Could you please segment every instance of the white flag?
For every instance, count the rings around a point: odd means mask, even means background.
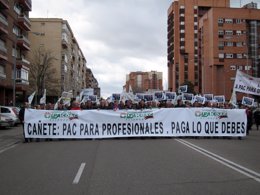
[[[46,104],[46,89],[44,89],[44,93],[41,99],[40,100],[40,104]]]
[[[33,99],[36,92],[35,90],[28,98],[28,102],[30,106],[31,104]]]
[[[237,105],[237,101],[236,92],[233,88],[233,90],[229,103],[233,105],[235,107],[239,107]]]
[[[62,98],[60,97],[56,103],[55,102],[54,110],[57,110],[58,109],[58,105]]]

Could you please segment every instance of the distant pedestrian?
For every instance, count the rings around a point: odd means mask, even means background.
[[[22,124],[23,130],[24,142],[29,142],[29,139],[25,137],[24,124],[25,110],[27,108],[29,108],[29,106],[28,102],[25,102],[21,109],[20,108],[19,114],[19,118]]]
[[[257,108],[254,113],[254,120],[258,131],[259,128],[260,122],[260,108]]]

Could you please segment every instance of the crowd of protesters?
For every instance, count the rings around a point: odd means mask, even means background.
[[[61,101],[57,103],[57,107],[55,109],[55,105],[51,103],[33,106],[31,108],[37,109],[48,110],[86,110],[97,109],[110,110],[133,109],[142,109],[165,108],[179,108],[204,107],[219,108],[226,109],[239,108],[244,109],[248,109],[252,108],[241,104],[240,104],[236,107],[233,105],[229,103],[205,102],[204,104],[196,102],[192,103],[189,101],[183,101],[180,99],[175,102],[171,101],[146,101],[143,99],[136,101],[129,100],[121,101],[117,100],[113,101],[108,101],[104,99],[100,98],[99,103],[88,100],[84,103],[80,103],[78,102],[74,99],[71,100],[70,104],[65,104],[61,99]]]

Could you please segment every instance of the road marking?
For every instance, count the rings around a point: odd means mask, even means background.
[[[15,143],[6,147],[4,145],[5,148],[1,150],[0,149],[0,154],[10,149],[15,147],[17,144],[18,143]]]
[[[78,184],[81,176],[85,167],[86,163],[81,163],[81,164],[77,173],[73,181],[73,184]]]
[[[202,148],[191,143],[190,142],[178,139],[175,140],[198,152],[220,163],[234,170],[235,170],[240,173],[245,175],[250,178],[251,178],[260,183],[260,174],[254,171],[240,165],[224,158],[220,156]]]

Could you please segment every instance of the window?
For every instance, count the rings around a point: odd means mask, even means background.
[[[225,19],[225,23],[233,23],[233,19]]]
[[[5,66],[4,65],[0,65],[0,78],[6,78]]]
[[[224,54],[223,53],[219,53],[219,57],[220,59],[224,58]]]
[[[11,112],[8,108],[2,107],[1,108],[1,113],[11,113]]]
[[[237,58],[241,59],[242,58],[242,54],[237,54]]]
[[[66,41],[68,44],[68,37],[66,33],[62,33],[62,39]]]
[[[137,87],[141,87],[142,83],[142,75],[137,75]]]
[[[242,22],[242,20],[241,19],[237,19],[235,20],[237,24],[243,23]]]
[[[7,52],[6,45],[4,41],[0,39],[0,50],[6,53]]]
[[[251,70],[251,66],[247,66],[246,64],[245,69],[245,70],[249,70],[247,71]]]
[[[236,46],[238,47],[242,47],[243,46],[243,42],[236,42]]]
[[[225,45],[231,47],[229,46],[233,46],[233,42],[225,42]]]
[[[22,11],[22,10],[18,3],[15,3],[14,7],[14,11],[19,15],[21,15]]]
[[[65,63],[64,67],[64,71],[66,74],[67,70],[67,65]]]
[[[236,33],[238,35],[242,35],[242,31],[241,30],[237,30]]]
[[[230,68],[230,70],[236,70],[236,65],[231,65]]]
[[[17,69],[17,73],[16,76],[18,77],[16,77],[19,81],[19,79],[23,81],[20,82],[26,81],[24,82],[28,82],[29,75],[28,77],[29,73],[28,75],[28,70],[26,70],[22,68],[23,69]]]
[[[228,59],[233,58],[233,54],[226,54],[226,58],[230,58]]]
[[[13,26],[13,33],[18,36],[19,36],[20,32],[19,34],[19,28],[17,26]]]
[[[16,48],[12,48],[12,55],[13,57],[17,57],[17,50],[14,49]]]
[[[227,35],[233,35],[233,30],[226,30],[225,33]]]
[[[222,24],[223,22],[223,18],[219,18],[218,21],[219,24]]]
[[[66,54],[65,53],[62,57],[63,60],[67,63],[68,63],[68,58]]]
[[[222,30],[218,30],[218,35],[224,35],[224,31]]]

